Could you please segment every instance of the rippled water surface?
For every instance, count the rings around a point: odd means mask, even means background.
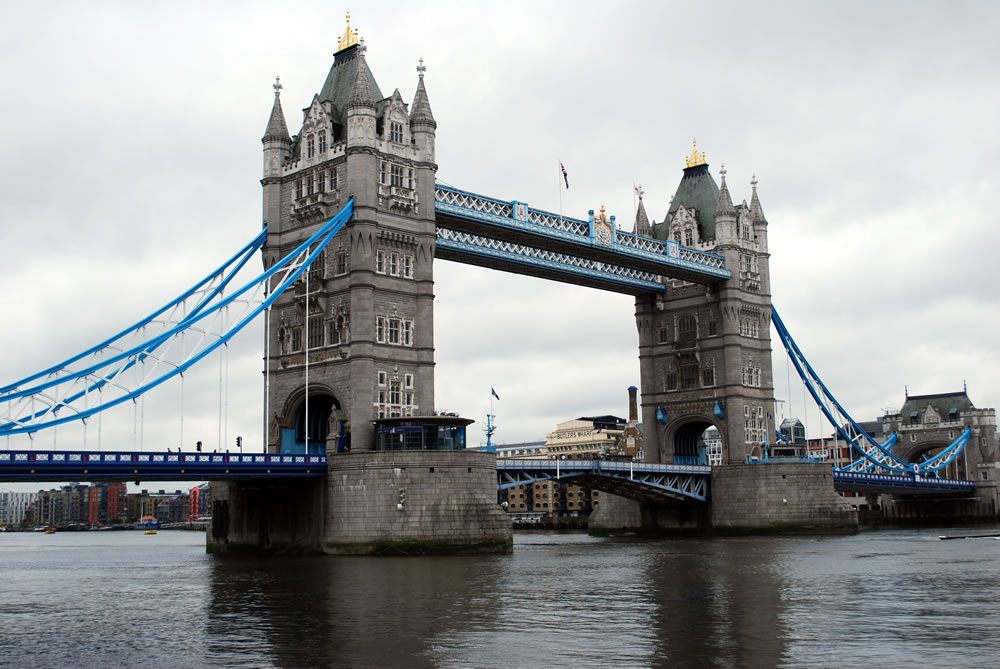
[[[487,557],[302,558],[224,558],[205,554],[203,534],[177,531],[148,536],[138,532],[0,533],[0,665],[24,667],[193,667],[197,666],[470,667],[617,666],[767,667],[774,666],[1000,666],[1000,541],[992,538],[940,541],[939,534],[986,533],[997,529],[945,530],[899,530],[829,538],[752,538],[656,540],[595,539],[581,534],[516,534],[514,555]]]

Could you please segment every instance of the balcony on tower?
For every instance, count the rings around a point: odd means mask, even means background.
[[[339,210],[340,202],[339,190],[322,190],[313,192],[297,191],[291,206],[291,214],[292,220],[299,224],[304,225],[329,218]]]

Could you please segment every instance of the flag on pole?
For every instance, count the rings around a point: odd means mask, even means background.
[[[639,200],[641,201],[643,198],[644,191],[641,186],[634,186],[635,193],[637,194]]]
[[[497,394],[495,390],[491,385],[491,392],[492,396],[496,398],[498,400],[500,400],[500,398],[498,394]]]
[[[569,187],[568,180],[568,175],[566,169],[562,163],[560,161],[560,167],[563,178],[564,178],[565,186],[568,190]]]

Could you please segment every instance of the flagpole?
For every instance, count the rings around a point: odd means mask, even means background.
[[[562,187],[562,182],[561,180],[563,177],[562,173],[563,169],[563,165],[560,158],[559,163],[559,170],[557,173],[557,180],[559,195],[559,218],[562,222],[563,214]]]

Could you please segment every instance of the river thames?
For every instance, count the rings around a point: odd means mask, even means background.
[[[843,537],[775,537],[651,540],[593,538],[582,534],[516,533],[512,556],[344,558],[319,557],[225,558],[205,554],[203,533],[165,530],[152,537],[138,532],[0,533],[3,578],[0,592],[0,665],[23,667],[464,667],[623,666],[637,667],[914,666],[988,667],[1000,662],[1000,540],[989,538],[940,541],[938,535],[995,532],[995,527],[967,529],[884,530]]]

